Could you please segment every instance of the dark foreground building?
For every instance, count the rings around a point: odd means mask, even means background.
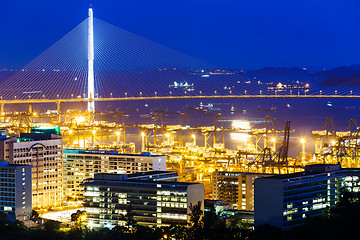
[[[263,178],[257,178],[255,181],[255,198],[254,215],[255,227],[265,224],[268,224],[285,229],[293,227],[304,223],[306,218],[323,214],[324,208],[334,206],[338,202],[341,189],[345,189],[351,192],[358,192],[360,189],[360,169],[341,169],[340,165],[321,164],[310,165],[305,167],[305,172],[283,175],[279,175]]]

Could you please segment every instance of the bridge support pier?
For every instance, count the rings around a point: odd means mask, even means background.
[[[6,104],[2,103],[0,105],[0,111],[1,121],[4,122],[5,120],[5,114],[4,105]]]
[[[61,119],[61,103],[60,102],[56,102],[57,106],[57,122],[60,123]]]
[[[30,103],[28,105],[28,110],[29,114],[32,114],[33,112],[33,105],[34,104]]]

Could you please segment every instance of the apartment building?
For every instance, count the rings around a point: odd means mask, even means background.
[[[131,174],[134,173],[150,171],[166,171],[166,155],[151,155],[150,153],[134,154],[123,154],[116,151],[94,150],[70,149],[65,149],[63,159],[64,157],[64,193],[66,198],[74,200],[82,199],[84,187],[80,185],[83,180],[93,178],[94,174],[101,173]]]
[[[253,211],[254,209],[254,182],[256,178],[261,177],[272,176],[268,174],[255,173],[235,172],[214,171],[212,175],[212,199],[217,200],[222,200],[233,205],[233,209]]]

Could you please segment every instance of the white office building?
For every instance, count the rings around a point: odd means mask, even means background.
[[[63,169],[63,157],[62,137],[58,135],[45,133],[23,133],[18,137],[11,137],[1,136],[0,143],[0,160],[5,160],[12,164],[19,164],[32,165],[32,200],[33,208],[49,208],[54,206],[58,206],[62,204],[63,188],[63,177],[62,173]]]

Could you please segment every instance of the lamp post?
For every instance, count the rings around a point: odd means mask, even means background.
[[[302,145],[302,152],[301,157],[302,155],[302,161],[306,160],[305,159],[305,142],[306,142],[304,138],[301,138],[300,141]]]
[[[94,144],[95,137],[96,131],[94,128],[92,131],[92,144]]]
[[[272,139],[271,137],[271,141],[273,144],[273,150],[275,153],[276,149],[276,139],[274,136]]]
[[[166,139],[166,142],[164,142],[169,144],[167,145],[171,145],[170,142],[170,133],[166,133],[165,135]],[[166,145],[166,144],[165,143],[165,145]]]
[[[120,133],[121,135],[120,131],[116,131],[116,136],[115,143],[116,145],[120,144]]]
[[[69,132],[69,140],[71,146],[72,144],[72,136],[73,130],[70,129]]]
[[[193,145],[196,146],[196,135],[194,134],[192,134],[193,141]]]
[[[145,152],[145,138],[146,134],[143,132],[141,132],[142,143],[141,152]]]

